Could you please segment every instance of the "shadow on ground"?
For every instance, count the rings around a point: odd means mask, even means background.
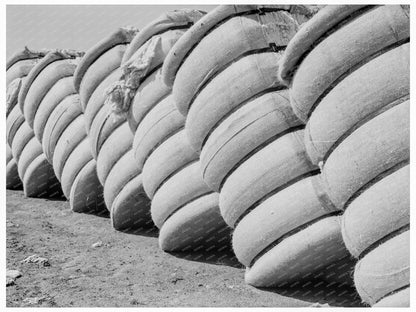
[[[211,264],[228,266],[236,268],[244,268],[244,266],[238,261],[233,252],[230,244],[225,244],[227,245],[215,246],[208,247],[204,246],[201,246],[199,251],[187,251],[167,252],[172,256],[190,261],[202,262]]]
[[[156,226],[152,225],[147,225],[149,226],[143,226],[139,228],[130,228],[122,230],[119,231],[122,232],[126,234],[144,236],[157,238],[158,236],[159,230]]]
[[[322,305],[326,305],[340,307],[365,307],[351,282],[347,283],[342,283],[329,282],[315,277],[314,279],[286,284],[283,286],[271,288],[256,288],[259,290],[278,294],[284,296],[309,302],[317,306]],[[230,245],[225,245],[221,247],[210,251],[204,250],[196,252],[168,252],[172,256],[190,261],[202,262],[217,265],[223,265],[243,269],[244,267],[236,258],[232,250]]]
[[[365,307],[354,287],[350,285],[331,283],[319,279],[302,282],[303,283],[298,282],[288,286],[282,287],[277,287],[272,289],[262,288],[261,290],[275,293],[281,295],[310,302],[312,303],[327,304],[330,306],[343,307]]]
[[[139,297],[143,305],[154,306],[323,306],[362,307],[361,301],[351,283],[342,285],[321,280],[314,280],[289,284],[280,287],[260,289],[249,286],[244,283],[244,268],[237,260],[232,250],[230,240],[220,245],[200,245],[197,250],[163,253],[157,247],[158,229],[153,225],[122,231],[115,231],[108,220],[91,216],[84,216],[80,213],[73,214],[68,208],[69,204],[55,198],[46,200],[25,198],[21,192],[7,192],[7,267],[19,269],[24,273],[15,285],[7,288],[8,306],[25,306],[24,299],[34,297],[53,296],[58,306],[125,306]],[[30,255],[36,253],[51,259],[53,265],[47,268],[20,264],[21,260]],[[104,247],[92,248],[91,244],[99,239],[105,242]],[[326,272],[337,275],[335,267]],[[40,302],[37,306],[50,304]],[[352,270],[344,268],[343,272]],[[125,288],[129,289],[127,296]]]

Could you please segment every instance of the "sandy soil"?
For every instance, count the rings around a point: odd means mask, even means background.
[[[103,306],[236,306],[281,306],[300,307],[318,303],[339,306],[359,305],[359,300],[354,290],[347,288],[328,287],[328,285],[300,285],[272,291],[259,290],[244,284],[244,271],[230,251],[214,254],[168,254],[158,249],[156,229],[149,229],[138,234],[129,234],[118,232],[111,228],[109,218],[75,213],[70,211],[68,202],[61,200],[26,199],[21,191],[7,191],[7,269],[18,269],[23,276],[15,280],[15,284],[6,288],[7,306],[22,306],[63,307],[80,306],[84,307]],[[22,260],[34,254],[47,258],[51,266],[32,263],[21,263]],[[102,242],[101,247],[92,247],[96,242]]]

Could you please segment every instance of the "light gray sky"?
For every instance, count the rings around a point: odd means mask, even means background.
[[[183,8],[193,8],[208,11],[212,10],[216,6],[205,5],[89,5],[7,5],[6,10],[7,19],[6,40],[6,54],[7,58],[26,45],[31,49],[52,48],[66,48],[84,51],[106,36],[119,26],[134,26],[140,29],[151,21],[167,11]]]

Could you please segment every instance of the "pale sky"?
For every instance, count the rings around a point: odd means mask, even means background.
[[[140,29],[151,21],[167,11],[183,8],[191,8],[209,11],[213,9],[216,5],[117,5],[7,5],[6,54],[7,58],[17,51],[22,49],[26,45],[31,49],[52,48],[66,48],[84,51],[109,34],[119,26],[134,26]]]

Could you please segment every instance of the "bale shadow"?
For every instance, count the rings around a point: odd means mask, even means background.
[[[110,219],[110,214],[108,210],[106,209],[101,209],[103,210],[98,210],[80,211],[73,211],[76,213],[91,215],[97,217],[108,219]]]
[[[150,237],[157,238],[158,236],[159,231],[157,227],[155,226],[150,226],[148,227],[134,228],[119,230],[119,231],[124,233],[125,234],[136,235]]]
[[[192,250],[172,251],[167,251],[167,253],[175,257],[187,260],[217,265],[222,265],[241,269],[245,267],[237,260],[237,259],[231,247],[231,242],[226,242],[226,243],[214,245],[204,245],[202,244],[196,248]]]
[[[142,223],[138,224],[134,224],[134,222],[128,222],[126,227],[117,228],[116,230],[125,234],[135,235],[142,236],[157,238],[159,234],[159,230],[154,224],[150,218],[147,222]]]
[[[265,291],[277,293],[284,296],[299,299],[304,301],[311,302],[312,306],[319,306],[350,307],[367,307],[361,300],[354,285],[353,275],[356,259],[348,256],[338,260],[323,268],[300,279],[293,282],[285,282],[270,288],[261,288]]]
[[[62,194],[58,193],[54,194],[53,194],[45,196],[33,197],[31,198],[40,199],[44,199],[46,201],[55,201],[64,202],[69,200]]]
[[[256,288],[260,290],[277,294],[281,296],[289,297],[311,303],[311,306],[324,307],[328,305],[335,307],[368,307],[361,300],[354,286],[352,277],[352,273],[355,263],[354,259],[347,257],[327,267],[312,274],[307,278],[289,283],[284,283],[268,288]],[[237,259],[233,252],[230,240],[221,245],[201,246],[196,250],[168,252],[172,256],[190,261],[194,261],[218,265],[223,265],[241,269],[245,268]]]
[[[260,290],[274,293],[288,297],[310,302],[313,307],[314,303],[317,307],[328,304],[329,306],[340,307],[368,307],[361,300],[354,286],[352,285],[336,283],[332,283],[319,279],[313,279],[301,282],[297,281],[289,285],[272,288],[259,288]]]

